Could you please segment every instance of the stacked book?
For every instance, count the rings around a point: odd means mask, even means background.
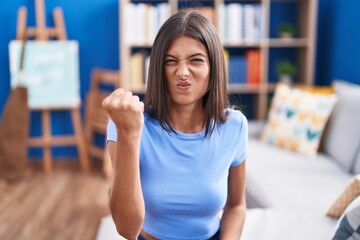
[[[262,15],[263,7],[259,4],[252,4],[232,3],[227,4],[220,4],[217,10],[218,16],[218,28],[220,36],[222,40],[225,44],[239,44],[243,42],[255,42],[260,40],[263,36],[262,32],[263,30]]]
[[[229,84],[260,84],[260,76],[261,72],[260,65],[260,51],[251,49],[246,51],[245,50],[245,54],[231,54],[226,50],[224,51],[224,55],[227,68],[228,76],[228,80]]]
[[[129,63],[130,82],[130,88],[134,91],[139,91],[143,89],[147,82],[149,65],[150,59],[150,55],[146,52],[148,51],[139,51],[131,55]]]
[[[151,45],[159,29],[164,22],[170,17],[171,13],[171,9],[169,3],[160,3],[155,5],[151,4],[137,3],[128,3],[124,12],[126,16],[125,17],[125,40],[127,44],[134,45]]]

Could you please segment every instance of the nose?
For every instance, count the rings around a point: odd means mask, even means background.
[[[183,63],[181,64],[179,64],[177,71],[177,75],[180,81],[181,80],[187,80],[189,76],[190,72],[188,67],[187,64]]]

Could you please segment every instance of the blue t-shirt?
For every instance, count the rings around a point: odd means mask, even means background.
[[[140,170],[141,182],[145,205],[145,217],[143,229],[150,234],[160,239],[183,239],[202,240],[210,237],[217,232],[220,226],[220,219],[219,214],[226,203],[229,167],[241,164],[247,157],[248,134],[246,117],[239,111],[230,110],[230,114],[226,122],[220,126],[219,130],[215,129],[212,134],[205,138],[205,130],[192,134],[177,132],[177,134],[166,132],[160,125],[158,121],[149,117],[147,113],[144,114],[144,126],[141,139],[140,154]],[[111,120],[108,125],[107,140],[116,141],[117,137],[116,127]]]

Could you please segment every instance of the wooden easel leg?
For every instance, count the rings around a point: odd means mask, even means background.
[[[36,18],[37,30],[36,39],[39,40],[48,40],[48,33],[46,30],[46,24],[45,11],[44,0],[35,0],[36,14]]]
[[[43,110],[42,113],[42,121],[43,143],[44,143],[43,152],[44,157],[43,164],[44,170],[46,174],[48,174],[52,171],[51,146],[51,126],[50,111],[48,110]]]
[[[58,40],[63,40],[67,39],[67,35],[66,31],[65,26],[62,9],[58,7],[59,8],[55,8],[53,12],[53,16],[55,24],[55,28],[58,38]]]
[[[16,38],[16,39],[21,40],[23,40],[27,38],[26,33],[26,24],[27,12],[27,8],[25,7],[21,7],[18,11],[17,27]]]
[[[86,149],[85,141],[83,132],[82,128],[81,119],[80,115],[79,108],[75,108],[71,110],[72,122],[73,122],[74,132],[76,140],[81,167],[81,168],[84,173],[88,173],[90,169],[90,165],[89,160]]]

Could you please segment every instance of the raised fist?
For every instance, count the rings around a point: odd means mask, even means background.
[[[119,88],[114,91],[107,97],[103,100],[102,104],[104,108],[108,113],[110,117],[115,124],[116,125],[118,134],[125,136],[131,136],[140,137],[142,131],[144,119],[143,113],[144,111],[144,103],[140,101],[139,97],[133,94],[129,91]]]

